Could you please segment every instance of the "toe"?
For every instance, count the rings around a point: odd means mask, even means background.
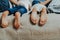
[[[46,22],[46,20],[40,20],[40,25],[43,26]]]
[[[35,21],[33,18],[32,22],[35,24],[37,24],[38,20],[35,19]]]
[[[6,28],[7,26],[7,24],[1,24],[2,28]]]
[[[17,29],[20,27],[20,24],[14,24],[14,28]]]

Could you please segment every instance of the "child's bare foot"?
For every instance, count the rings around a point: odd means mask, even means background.
[[[20,26],[20,20],[16,19],[14,19],[14,21],[13,25],[15,29],[18,29]]]
[[[5,28],[8,26],[8,19],[6,18],[2,18],[1,25],[4,29]]]
[[[37,24],[38,22],[37,13],[31,13],[30,18],[30,19],[33,24]]]
[[[39,25],[43,26],[47,21],[47,14],[42,14],[40,17],[40,21]]]

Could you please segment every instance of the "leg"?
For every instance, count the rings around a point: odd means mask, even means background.
[[[33,24],[37,24],[38,22],[37,16],[37,12],[36,8],[33,8],[32,13],[30,15],[30,19]]]
[[[14,23],[13,24],[15,29],[18,29],[20,25],[20,12],[16,12],[15,14]]]
[[[40,21],[41,22],[39,22],[42,27],[47,21],[47,13],[46,8],[43,8],[41,12]]]
[[[9,11],[4,11],[1,18],[2,18],[1,25],[4,29],[5,28],[8,26],[8,22],[7,17],[9,13]]]

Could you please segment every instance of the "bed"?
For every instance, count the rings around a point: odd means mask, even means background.
[[[38,26],[38,24],[36,25],[32,25],[29,19],[29,16],[31,16],[27,13],[23,15],[20,20],[21,20],[21,24],[22,26],[17,30],[13,28],[12,24],[14,17],[15,16],[11,15],[7,17],[9,20],[9,26],[6,28],[1,28],[0,26],[0,40],[60,40],[60,14],[50,13],[48,13],[48,19],[47,23],[43,26]],[[3,13],[0,13],[0,19],[2,14]],[[24,20],[23,21],[23,19],[24,19]]]

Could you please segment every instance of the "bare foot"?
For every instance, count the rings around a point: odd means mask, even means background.
[[[33,13],[30,15],[30,19],[33,24],[37,24],[38,22],[37,13]]]
[[[18,29],[20,26],[20,20],[16,19],[14,19],[14,21],[13,25],[15,29]]]
[[[2,28],[6,28],[8,25],[8,19],[6,18],[2,18],[1,24]]]
[[[40,21],[39,25],[43,26],[47,21],[47,14],[42,14],[40,17]]]

